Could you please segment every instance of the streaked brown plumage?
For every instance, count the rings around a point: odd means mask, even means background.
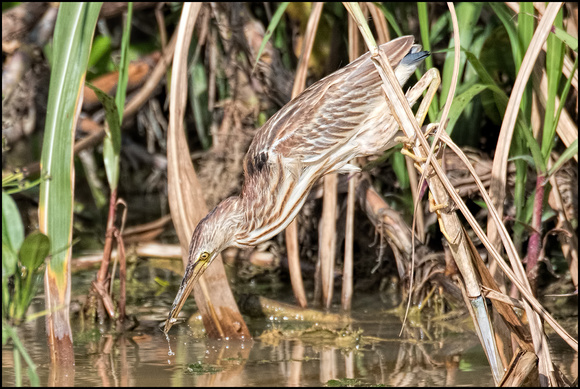
[[[308,193],[315,182],[324,175],[333,172],[345,173],[359,170],[347,162],[356,157],[380,153],[394,144],[394,138],[398,129],[395,121],[388,108],[381,86],[382,82],[368,52],[353,62],[312,85],[271,117],[257,132],[244,159],[244,182],[240,196],[226,198],[198,224],[191,239],[188,265],[164,330],[168,331],[193,287],[194,283],[218,254],[227,247],[250,247],[270,239],[285,229],[296,216],[303,205]],[[429,53],[420,51],[420,45],[413,45],[413,36],[405,36],[379,46],[388,57],[400,84],[404,84],[415,69]]]

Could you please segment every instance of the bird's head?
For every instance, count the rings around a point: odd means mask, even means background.
[[[238,197],[230,197],[223,201],[204,218],[200,221],[194,231],[190,242],[188,263],[179,289],[174,301],[167,321],[164,328],[166,334],[174,323],[182,307],[197,281],[200,278],[207,268],[222,251],[228,247],[236,245],[235,236],[239,229],[242,220]]]

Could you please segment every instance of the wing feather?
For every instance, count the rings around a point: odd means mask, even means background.
[[[244,161],[245,176],[254,174],[268,164],[279,160],[277,156],[283,159],[298,159],[306,164],[316,162],[349,141],[372,111],[378,99],[384,99],[380,86],[381,80],[368,52],[353,62],[311,86],[277,112],[260,128],[249,149]],[[413,36],[404,36],[379,46],[387,55],[392,66],[396,67],[401,60],[411,49],[414,40]]]

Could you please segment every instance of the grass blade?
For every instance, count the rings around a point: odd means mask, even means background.
[[[421,37],[421,41],[424,50],[431,51],[431,45],[429,33],[429,23],[428,18],[427,3],[423,2],[418,2],[417,4],[420,29]],[[432,103],[429,108],[429,118],[431,122],[435,121],[437,113],[436,110],[439,105],[439,100],[437,95],[435,95]],[[433,60],[432,56],[428,56],[425,60],[425,68],[429,69],[433,67]],[[416,72],[417,79],[420,79],[420,75],[418,69]]]
[[[547,39],[546,62],[546,71],[548,82],[548,92],[546,100],[546,109],[544,119],[544,123],[542,141],[542,152],[546,162],[549,157],[554,144],[555,131],[557,122],[555,119],[555,105],[562,72],[564,53],[564,43],[557,38],[554,34],[550,34]],[[554,22],[554,25],[561,27],[563,23],[562,9],[561,8]]]
[[[390,26],[395,32],[396,36],[402,36],[404,35],[401,28],[399,26],[394,15],[383,5],[379,3],[375,3],[375,4],[381,11],[384,15],[388,22]]]
[[[253,67],[252,72],[254,71],[268,40],[270,39],[276,27],[280,21],[284,12],[289,4],[289,2],[281,3],[272,17],[272,19],[269,24],[256,57],[256,59]]]
[[[578,51],[578,39],[572,36],[562,29],[558,27],[554,26],[552,31],[556,37],[566,44],[570,48],[577,53]]]
[[[129,2],[127,11],[126,22],[123,33],[121,49],[121,58],[119,68],[119,77],[117,86],[117,90],[115,98],[117,108],[119,117],[119,123],[122,124],[123,112],[125,103],[128,78],[129,65],[128,54],[130,40],[131,26],[133,7],[133,2]]]
[[[557,171],[562,166],[578,152],[578,139],[576,139],[562,154],[549,170],[547,175],[547,179]]]
[[[24,241],[24,228],[19,211],[13,199],[4,191],[2,191],[2,243],[6,245],[15,253],[19,251],[23,241]]]
[[[105,110],[105,116],[107,123],[105,126],[106,135],[103,141],[103,158],[107,177],[111,191],[116,190],[118,184],[121,141],[120,126],[120,116],[118,112],[116,100],[104,92],[88,82],[85,82],[87,86],[94,91],[97,97],[102,104]]]
[[[482,3],[459,3],[457,7],[458,20],[461,24],[459,26],[460,40],[462,47],[469,48],[473,39],[474,33],[474,27],[480,15],[482,7]],[[446,101],[452,81],[453,65],[453,52],[449,52],[446,56],[445,62],[441,76],[442,80],[441,85],[440,108],[443,108],[442,104]],[[463,74],[463,70],[465,66],[466,59],[463,53],[460,58],[458,77],[461,78]],[[454,39],[451,39],[449,43],[449,48],[454,47],[455,43]]]
[[[84,81],[93,36],[98,16],[102,3],[61,3],[54,31],[54,51],[49,90],[47,113],[41,160],[41,174],[48,178],[40,183],[39,220],[40,230],[50,238],[53,249],[53,256],[47,266],[45,275],[46,297],[46,307],[51,312],[47,317],[47,327],[52,360],[66,365],[74,364],[74,358],[68,308],[70,301],[70,268],[72,233],[74,184],[73,143],[76,123],[80,109],[79,99]]]

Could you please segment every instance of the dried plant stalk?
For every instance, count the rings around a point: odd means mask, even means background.
[[[300,267],[297,222],[295,219],[286,229],[285,234],[290,277],[294,294],[299,305],[303,308],[307,307],[307,302],[302,279]],[[304,90],[307,72],[307,67],[312,50],[315,34],[321,15],[323,3],[314,3],[305,34],[305,36],[292,91],[292,98],[296,97]]]
[[[459,218],[455,212],[448,209],[438,213],[438,217],[442,226],[446,230],[446,234],[452,254],[462,274],[471,303],[477,307],[476,311],[478,316],[473,319],[482,334],[482,342],[491,366],[495,382],[499,382],[503,373],[503,367],[496,347],[491,324],[487,315],[479,287],[471,261],[469,246],[466,241]],[[411,139],[415,136],[416,141],[413,150],[416,156],[420,158],[425,156],[429,147],[408,104],[402,90],[398,85],[394,72],[390,66],[388,58],[378,48],[362,16],[357,22],[365,40],[371,52],[371,57],[383,81],[383,85],[391,111],[406,136]],[[448,180],[436,160],[429,161],[432,150],[424,166],[433,165],[437,174],[427,178],[431,192],[436,204],[450,204],[449,198],[441,180]],[[456,18],[453,5],[449,3],[454,29],[454,37],[456,46],[454,75],[458,73],[459,37]],[[456,82],[451,85],[448,99],[441,120],[445,124],[455,87]],[[354,15],[356,11],[354,3],[344,3],[350,13]],[[432,148],[434,148],[444,126],[440,126]]]
[[[196,224],[207,212],[207,207],[191,161],[183,127],[183,120],[187,90],[186,66],[187,54],[195,22],[202,3],[186,3],[183,8],[181,20],[178,31],[179,37],[175,53],[172,76],[170,115],[167,144],[169,205],[182,250],[184,267],[187,265],[189,256],[189,241]],[[195,285],[193,292],[208,335],[213,338],[250,339],[251,335],[238,309],[227,280],[222,260],[220,255]]]

